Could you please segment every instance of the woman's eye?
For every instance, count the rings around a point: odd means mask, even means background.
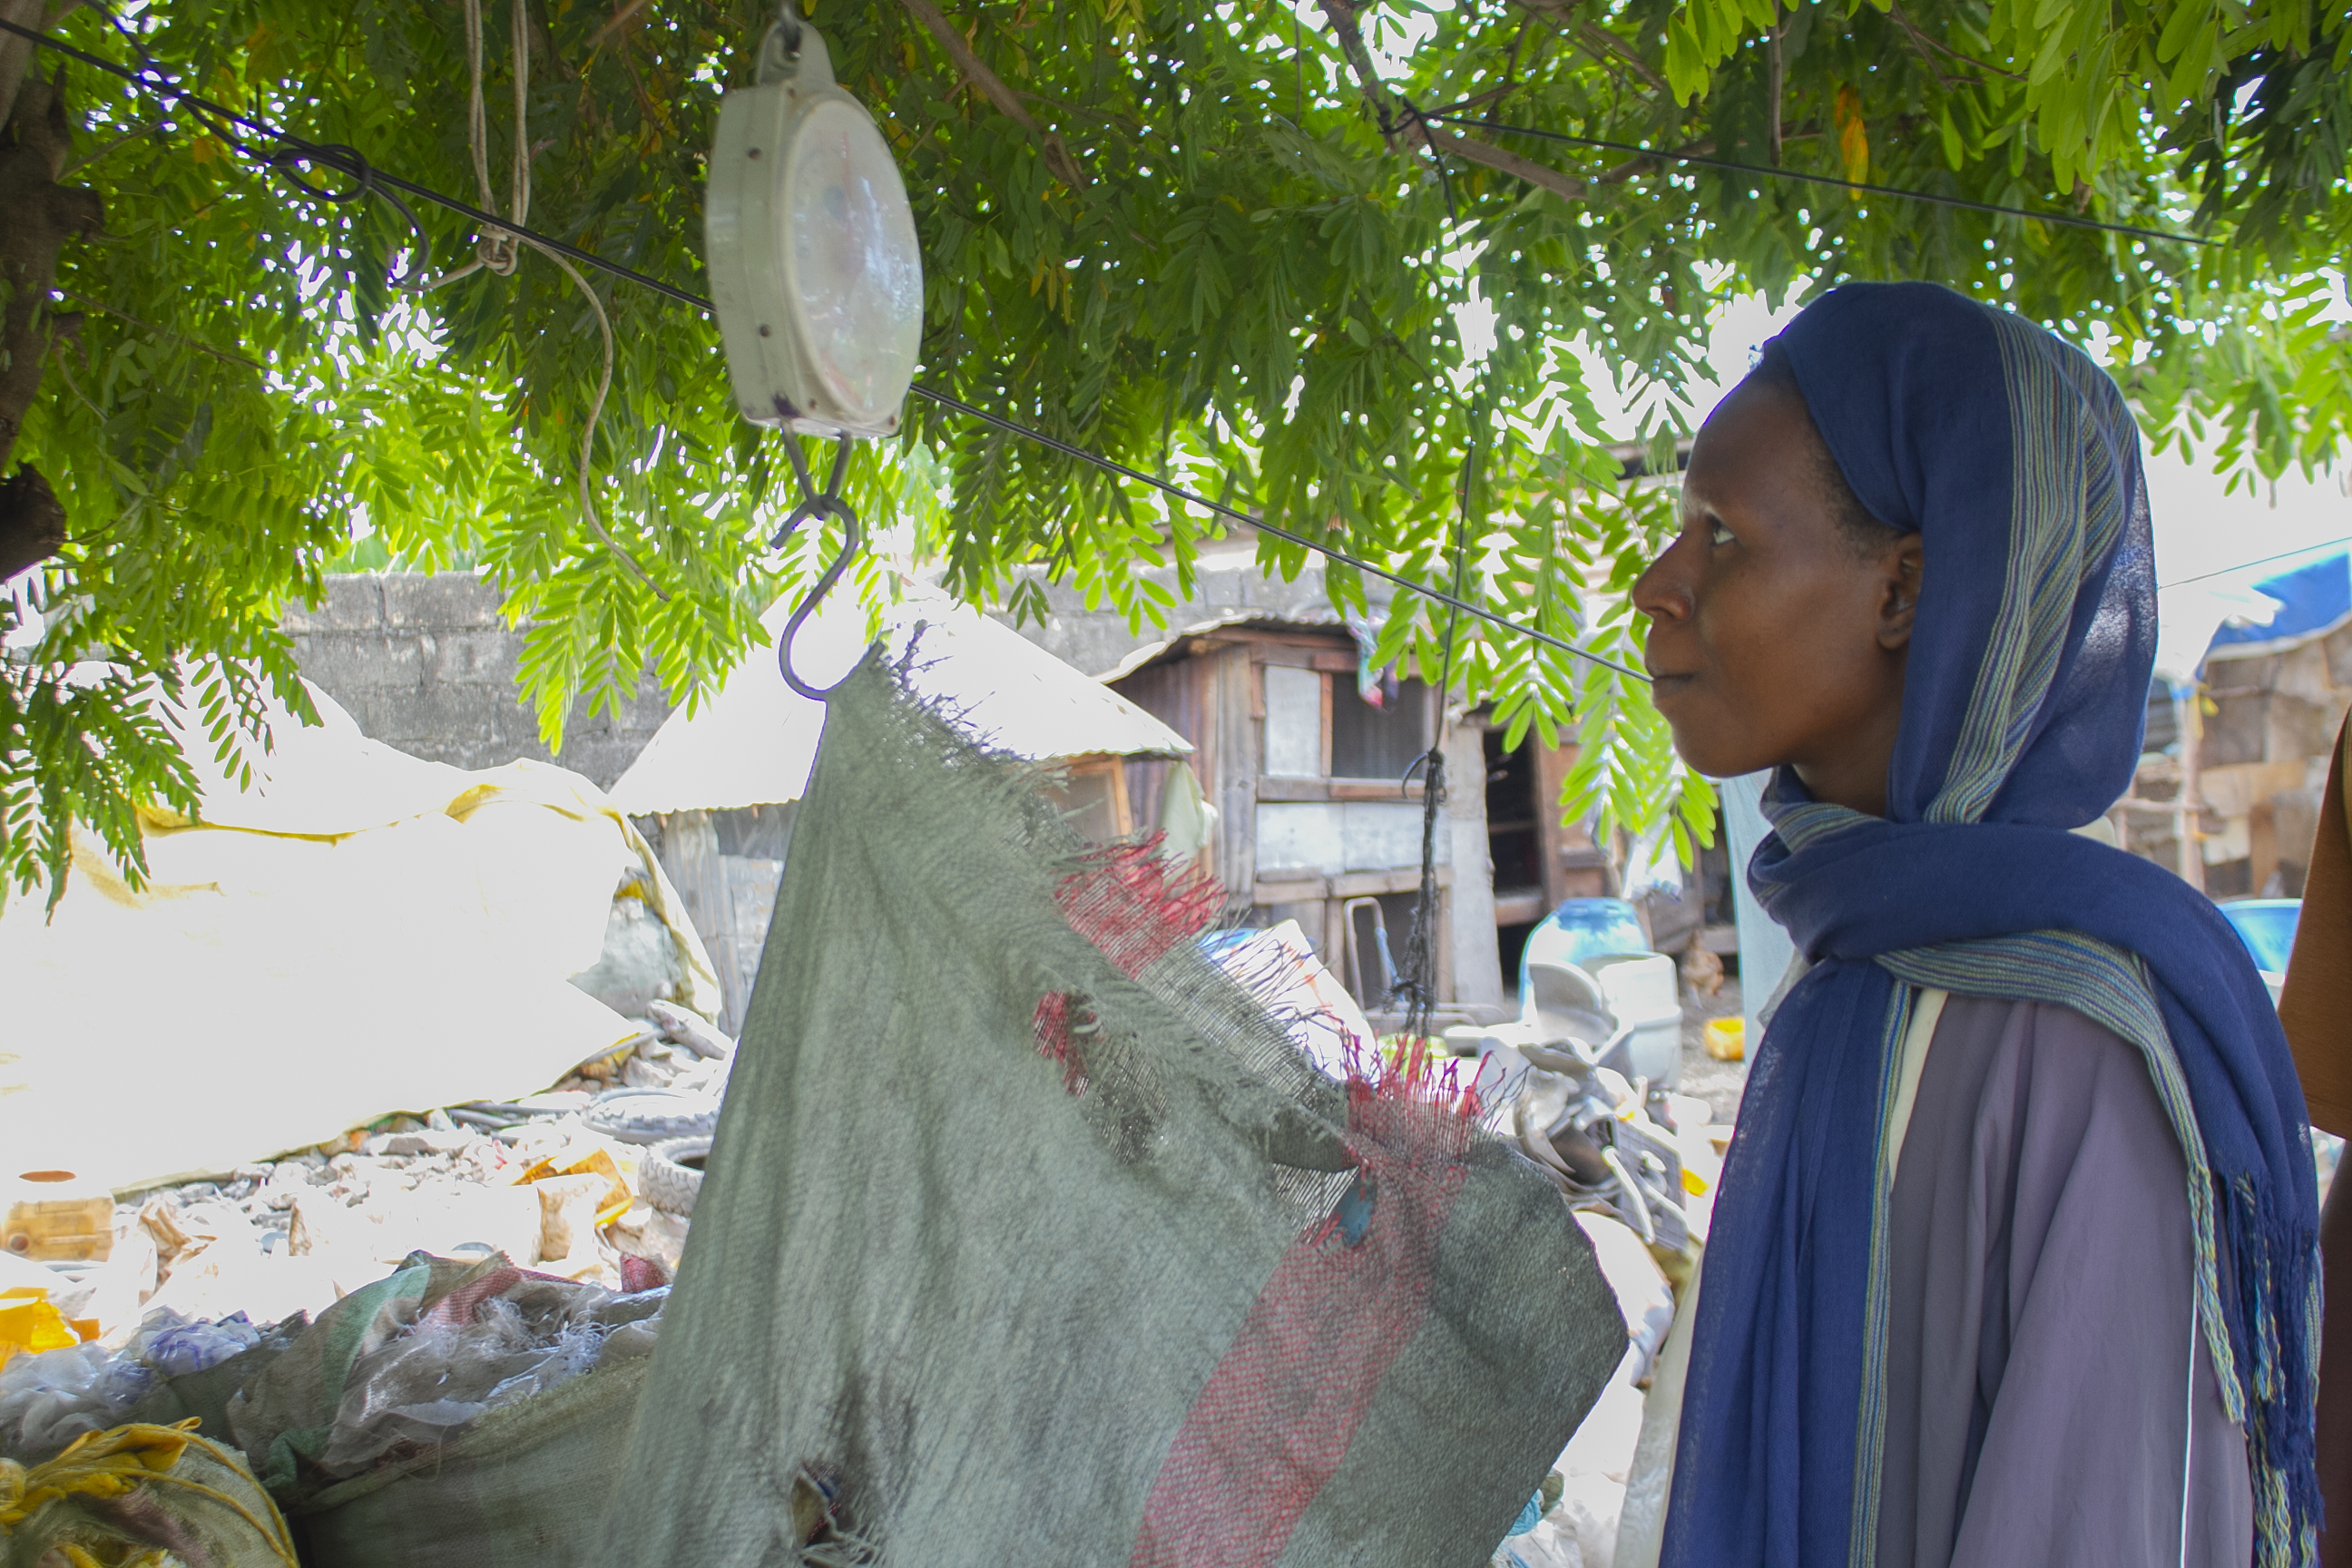
[[[1731,531],[1718,521],[1711,525],[1710,542],[1713,545],[1719,546],[1734,542],[1735,536]]]

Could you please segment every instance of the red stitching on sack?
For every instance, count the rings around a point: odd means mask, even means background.
[[[1060,880],[1054,896],[1072,927],[1096,945],[1120,970],[1132,978],[1179,942],[1190,940],[1209,925],[1223,902],[1223,888],[1213,876],[1196,868],[1172,868],[1159,851],[1163,835],[1156,835],[1140,843],[1113,845],[1088,854],[1081,868]]]
[[[1146,1503],[1129,1568],[1265,1568],[1280,1556],[1301,1517],[1340,1465],[1382,1380],[1425,1319],[1439,1241],[1448,1213],[1468,1173],[1459,1162],[1475,1124],[1476,1097],[1447,1067],[1433,1071],[1422,1045],[1397,1068],[1349,1060],[1348,1143],[1359,1164],[1358,1191],[1370,1194],[1372,1212],[1357,1245],[1349,1246],[1335,1215],[1307,1231],[1285,1253],[1178,1431]]]

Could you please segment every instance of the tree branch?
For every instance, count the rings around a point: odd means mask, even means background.
[[[63,245],[99,229],[102,216],[99,198],[89,190],[62,187],[57,183],[70,151],[70,127],[61,90],[65,74],[61,67],[54,81],[37,70],[23,70],[18,80],[8,84],[13,104],[0,133],[0,283],[6,285],[6,305],[0,316],[0,465],[5,467],[39,387],[50,350],[59,335],[79,327],[80,316],[62,317],[49,308],[57,258]],[[22,464],[0,488],[0,578],[12,575],[56,553],[66,542],[66,514],[48,484],[35,468]]]
[[[1450,155],[1501,172],[1549,191],[1570,202],[1580,202],[1588,192],[1584,183],[1550,167],[1485,142],[1432,125],[1408,106],[1397,105],[1374,69],[1351,0],[1320,0],[1321,9],[1391,146],[1416,142],[1441,155]]]
[[[1671,91],[1666,79],[1633,46],[1608,30],[1588,21],[1580,20],[1573,26],[1577,40],[1596,55],[1613,54],[1630,69],[1655,90],[1663,92]]]
[[[38,47],[31,40],[15,33],[0,34],[0,127],[5,127],[13,116],[16,97]],[[84,6],[85,0],[59,0],[44,14],[42,0],[0,0],[0,16],[18,26],[54,32],[60,24]]]
[[[1570,37],[1589,54],[1605,63],[1613,57],[1654,89],[1660,92],[1671,91],[1665,79],[1631,44],[1599,25],[1575,16],[1569,0],[1517,0],[1524,8],[1545,16]]]
[[[1570,202],[1580,202],[1589,194],[1586,183],[1558,170],[1486,142],[1425,123],[1418,126],[1418,133],[1433,151],[1486,166],[1547,190]]]
[[[589,39],[585,51],[592,56],[599,50],[604,43],[619,32],[646,6],[648,0],[625,0]]]
[[[0,132],[0,282],[6,286],[7,300],[0,320],[0,465],[5,465],[37,394],[58,323],[49,306],[58,255],[65,244],[99,229],[102,209],[90,191],[56,184],[70,150],[70,128],[60,89],[63,69],[54,82],[37,71],[27,71],[18,90],[11,116]]]
[[[14,576],[18,573],[57,553],[66,542],[65,511],[44,478],[30,465],[19,465],[15,474],[0,483],[0,582]]]
[[[1926,34],[1904,11],[1901,5],[1890,1],[1891,15],[1906,30],[1906,35],[1925,58],[1927,49],[1931,48],[1959,63],[2012,80],[2023,82],[2029,79],[2028,75],[1992,65],[1952,48],[1947,44]],[[1941,73],[1937,71],[1937,80],[1944,81]]]
[[[930,0],[900,0],[906,10],[933,36],[969,86],[982,94],[1001,114],[1018,123],[1040,142],[1047,166],[1073,190],[1086,189],[1089,181],[1058,133],[1044,130],[1016,95],[975,53],[968,41]]]
[[[173,340],[221,362],[265,373],[268,367],[255,360],[221,350],[171,329],[163,328],[128,312],[60,286],[55,286],[52,291],[92,310],[113,316],[146,331]],[[61,324],[65,318],[56,318]]]

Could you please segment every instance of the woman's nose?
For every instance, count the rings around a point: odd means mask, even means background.
[[[1630,597],[1635,610],[1655,621],[1676,621],[1687,619],[1692,612],[1692,595],[1686,574],[1683,570],[1683,540],[1678,536],[1646,569],[1634,584]]]

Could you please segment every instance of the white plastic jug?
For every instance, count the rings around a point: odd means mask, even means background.
[[[1674,958],[1662,953],[1592,956],[1582,965],[1595,977],[1621,1025],[1633,1027],[1628,1045],[1634,1072],[1648,1079],[1654,1086],[1674,1087],[1678,1084],[1682,1017],[1678,974]]]

